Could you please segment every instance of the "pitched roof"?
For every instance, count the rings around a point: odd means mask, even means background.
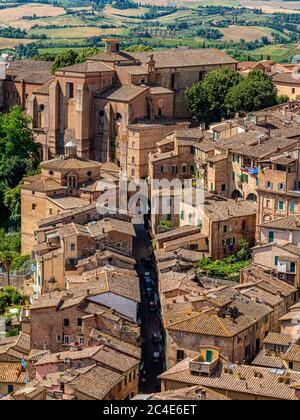
[[[108,334],[96,329],[92,329],[90,334],[90,338],[94,341],[96,341],[99,345],[104,344],[106,346],[139,360],[141,359],[141,348],[125,341],[112,336]]]
[[[298,362],[300,362],[300,345],[298,344],[292,344],[291,346],[283,356],[283,359],[287,361]]]
[[[63,189],[62,185],[58,182],[50,178],[46,178],[39,180],[29,183],[25,183],[22,187],[23,190],[28,190],[32,191],[45,192],[62,190]]]
[[[132,53],[132,56],[143,63],[148,63],[150,54],[153,55],[153,59],[155,62],[155,66],[157,69],[164,68],[192,67],[196,66],[230,64],[234,64],[238,62],[218,49],[202,49],[175,48],[171,49],[166,49],[161,51],[145,52],[138,52]]]
[[[197,386],[193,386],[195,387],[190,387],[171,390],[155,393],[151,395],[148,399],[151,400],[194,400],[198,401],[209,400],[230,400],[229,398],[222,394],[214,391],[208,388]],[[134,398],[137,399],[139,398]]]
[[[101,400],[119,383],[123,380],[123,376],[118,373],[112,371],[103,367],[97,366],[93,366],[85,373],[79,376],[72,381],[72,386],[73,384],[76,394],[76,391],[89,396],[90,397],[97,400]]]
[[[104,218],[96,222],[88,223],[90,224],[85,225],[86,230],[89,232],[92,237],[96,237],[104,234],[110,232],[118,232],[135,237],[136,235],[134,227],[132,223],[126,221],[115,219],[108,218]]]
[[[293,343],[294,339],[295,338],[291,335],[273,332],[270,332],[264,340],[263,343],[266,344],[271,344],[283,346],[289,346]]]
[[[8,78],[11,78],[15,81],[19,82],[23,80],[28,83],[43,85],[53,78],[51,71],[52,63],[44,61],[33,60],[25,60],[13,61],[9,63],[6,72]]]
[[[275,75],[272,79],[273,83],[278,84],[282,83],[286,83],[296,85],[300,84],[300,82],[299,78],[295,78],[293,73],[292,72],[290,73],[279,73]]]
[[[261,350],[255,358],[252,363],[252,365],[257,366],[281,369],[285,367],[284,363],[281,357],[270,354],[269,355],[269,351]]]
[[[197,314],[192,314],[189,318],[183,321],[175,322],[166,326],[166,329],[170,330],[207,335],[222,337],[233,337],[239,333],[250,327],[254,323],[253,319],[246,316],[241,315],[235,320],[224,318],[220,318],[219,316],[202,313],[195,313]]]
[[[94,94],[98,97],[112,101],[115,101],[128,102],[134,99],[141,94],[145,93],[149,91],[149,87],[144,87],[132,85],[128,86],[124,85],[119,87],[118,86],[110,88],[106,90]]]
[[[69,66],[64,67],[57,69],[57,72],[63,72],[82,73],[88,73],[109,72],[113,72],[114,70],[112,67],[106,64],[99,62],[86,61],[86,62]]]
[[[67,359],[76,360],[91,358],[99,351],[101,347],[97,346],[93,347],[86,347],[85,349],[77,351],[67,351],[63,352],[53,353],[46,354],[35,363],[35,366],[38,366],[48,364],[55,364],[63,362]]]
[[[158,377],[162,380],[167,380],[176,383],[191,385],[199,385],[207,387],[214,390],[230,391],[238,393],[254,395],[282,400],[298,400],[292,385],[300,383],[300,372],[289,371],[289,379],[286,383],[278,380],[285,371],[254,366],[238,365],[230,364],[230,372],[226,373],[224,364],[223,369],[219,369],[215,376],[209,377],[194,375],[190,372],[189,368],[190,358],[188,358]]]
[[[140,362],[135,358],[131,357],[123,353],[116,351],[111,348],[104,346],[102,346],[92,357],[93,360],[105,367],[113,369],[113,370],[121,373],[125,373],[137,366]]]
[[[26,379],[28,375],[27,372],[24,372],[20,363],[6,362],[0,362],[0,383],[13,383],[24,384]]]
[[[48,161],[42,162],[41,165],[42,169],[49,170],[65,170],[88,169],[100,169],[102,165],[100,162],[93,161],[86,159],[85,159],[78,157],[66,157],[62,158],[54,159]]]
[[[155,238],[159,241],[165,240],[170,240],[184,236],[193,234],[198,233],[200,232],[200,228],[195,226],[187,225],[185,226],[179,227],[175,229],[169,230],[165,232],[157,234],[156,234]]]
[[[276,229],[285,230],[293,230],[299,231],[300,229],[300,216],[296,215],[292,215],[294,216],[288,216],[272,220],[261,224],[260,226],[266,228]]]

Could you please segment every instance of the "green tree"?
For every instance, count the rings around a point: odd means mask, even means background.
[[[126,48],[126,51],[131,52],[144,52],[153,51],[153,48],[151,46],[143,45],[133,45]]]
[[[7,310],[10,307],[23,305],[24,304],[26,300],[24,296],[15,288],[10,286],[7,286],[1,289],[0,290],[0,314],[3,315]]]
[[[236,256],[238,261],[247,261],[251,259],[251,249],[248,241],[243,239],[242,238],[239,242],[239,249]]]
[[[63,67],[70,66],[75,64],[79,54],[77,51],[71,49],[69,50],[60,52],[57,55],[52,66],[52,73],[55,73],[56,70]]]
[[[2,251],[0,254],[0,265],[4,270],[7,274],[7,283],[9,287],[10,285],[10,275],[11,269],[14,259],[19,255],[14,252],[9,250],[5,251]]]
[[[236,71],[230,70],[217,69],[210,72],[205,76],[204,81],[193,85],[191,88],[187,89],[186,93],[188,102],[188,108],[192,115],[193,119],[199,122],[204,122],[208,124],[212,122],[220,121],[222,118],[227,117],[227,110],[225,106],[225,99],[231,88],[239,84],[241,77]]]
[[[228,93],[225,102],[225,106],[227,109],[229,116],[233,116],[237,112],[244,114],[273,106],[277,104],[277,90],[272,83],[270,78],[260,70],[253,70],[246,78],[242,79],[240,83],[232,88]]]
[[[18,107],[13,107],[9,113],[4,114],[0,114],[0,211],[2,216],[1,223],[7,218],[11,217],[10,221],[13,225],[18,223],[20,210],[19,205],[19,199],[20,189],[19,185],[25,175],[29,172],[36,169],[39,162],[37,145],[34,141],[32,131],[29,126],[31,119]]]

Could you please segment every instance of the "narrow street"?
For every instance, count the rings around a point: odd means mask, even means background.
[[[160,384],[156,377],[163,372],[164,360],[164,354],[163,343],[160,337],[162,336],[161,331],[160,307],[156,297],[157,287],[157,277],[155,267],[152,262],[152,258],[151,242],[148,234],[144,226],[144,222],[142,217],[136,217],[134,224],[137,236],[134,245],[134,251],[137,262],[137,271],[140,277],[141,291],[141,305],[140,309],[141,329],[141,334],[143,339],[142,348],[142,359],[140,377],[140,393],[151,393],[160,390]],[[155,293],[149,293],[148,285],[146,285],[145,279],[148,275],[149,272],[152,279],[151,287]],[[155,301],[155,305],[150,309],[151,301]]]

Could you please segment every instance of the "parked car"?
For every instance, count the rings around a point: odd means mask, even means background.
[[[159,363],[161,361],[162,357],[162,356],[161,352],[157,351],[158,352],[154,352],[152,358],[152,363]]]
[[[146,293],[147,297],[153,299],[154,292],[152,288],[151,287],[147,287],[146,289]]]
[[[152,312],[156,312],[157,310],[157,306],[153,300],[150,300],[149,303],[149,310]]]
[[[152,343],[154,344],[158,344],[162,342],[162,337],[160,333],[161,332],[156,332],[158,333],[153,333],[152,336]]]

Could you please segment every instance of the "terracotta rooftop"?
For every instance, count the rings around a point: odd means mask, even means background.
[[[252,365],[256,366],[272,368],[280,369],[285,368],[284,362],[283,361],[281,357],[270,354],[270,352],[263,350],[261,350],[255,358],[252,363]]]
[[[100,346],[97,346],[93,347],[86,347],[85,349],[77,351],[68,351],[56,353],[50,353],[45,355],[35,363],[35,366],[38,366],[48,364],[55,364],[63,362],[67,359],[76,360],[91,358],[99,351],[101,347]]]
[[[101,331],[96,329],[92,329],[90,336],[91,339],[96,342],[100,345],[104,345],[115,350],[119,351],[119,352],[132,357],[138,360],[142,359],[141,358],[141,348],[127,342],[123,340],[119,339]]]
[[[192,400],[196,401],[209,400],[230,400],[228,397],[212,390],[204,387],[196,386],[191,387],[183,388],[156,393],[149,396],[148,400]]]
[[[155,236],[158,241],[169,240],[175,239],[181,237],[188,235],[189,235],[201,232],[199,228],[195,226],[186,225],[175,229],[169,230],[165,232],[157,234]]]
[[[72,381],[72,386],[73,384],[76,394],[76,391],[88,396],[93,399],[101,400],[116,386],[123,380],[123,376],[118,373],[112,371],[103,367],[95,366],[90,368],[87,372],[79,376]]]
[[[207,217],[212,221],[224,221],[228,220],[232,218],[246,216],[253,216],[256,214],[257,208],[256,204],[252,202],[245,200],[240,200],[236,201],[232,199],[228,199],[218,196],[210,194],[205,194],[204,201],[204,211]]]
[[[128,86],[124,85],[124,86],[109,88],[107,90],[96,93],[94,94],[98,97],[112,101],[128,102],[134,99],[138,96],[149,91],[149,87],[144,87],[132,85]]]
[[[155,62],[155,66],[157,69],[164,68],[170,68],[189,67],[209,65],[234,64],[237,62],[223,52],[217,49],[199,49],[178,48],[174,49],[166,49],[162,51],[145,52],[137,53],[132,53],[132,56],[143,63],[148,63],[150,54],[152,55]]]
[[[293,343],[294,339],[294,337],[290,335],[280,333],[270,332],[264,340],[264,344],[270,344],[282,346],[289,346]]]
[[[112,67],[106,64],[100,62],[96,62],[86,61],[86,62],[69,66],[64,67],[57,69],[57,72],[61,73],[62,72],[83,73],[88,73],[109,72],[113,72],[114,70]]]
[[[182,384],[191,385],[201,385],[217,391],[219,390],[237,392],[242,394],[255,395],[267,398],[272,398],[282,400],[298,400],[292,385],[300,383],[300,372],[289,371],[289,380],[285,383],[277,378],[283,378],[285,371],[283,370],[264,368],[255,366],[237,365],[229,364],[230,372],[225,372],[226,365],[213,377],[208,377],[193,375],[189,369],[190,358],[187,358],[173,368],[159,376],[160,379]]]
[[[290,73],[284,73],[276,74],[272,79],[273,83],[277,84],[284,83],[296,85],[300,84],[300,82],[299,78],[295,78],[293,73],[292,72]]]
[[[6,72],[7,76],[15,81],[19,82],[23,80],[28,83],[43,85],[53,78],[51,71],[52,63],[44,61],[32,60],[25,60],[13,61],[9,63]]]
[[[284,355],[283,358],[284,360],[292,362],[296,362],[300,363],[300,345],[298,344],[292,344],[291,346]]]
[[[77,157],[63,157],[65,158],[61,158],[50,160],[51,161],[42,162],[41,165],[42,169],[56,171],[65,170],[88,169],[100,169],[102,165],[100,162],[93,161]]]
[[[139,366],[139,360],[136,359],[118,351],[116,351],[111,348],[106,346],[102,346],[92,357],[93,360],[103,366],[118,372],[124,374],[135,367]]]
[[[20,362],[16,363],[10,362],[0,362],[0,383],[11,383],[24,384],[26,379],[28,376],[27,372],[23,371]]]
[[[135,237],[136,235],[134,227],[132,223],[126,221],[115,219],[108,218],[104,218],[94,223],[90,223],[84,226],[92,237],[96,237],[104,234],[110,232],[114,231]]]
[[[299,231],[300,229],[300,216],[296,215],[292,216],[289,216],[276,219],[261,224],[260,226],[266,228],[276,229],[285,230],[293,230]]]
[[[50,178],[46,178],[38,180],[37,180],[33,182],[29,183],[26,182],[22,187],[22,189],[32,191],[44,192],[55,191],[63,190],[64,188],[60,183]]]

